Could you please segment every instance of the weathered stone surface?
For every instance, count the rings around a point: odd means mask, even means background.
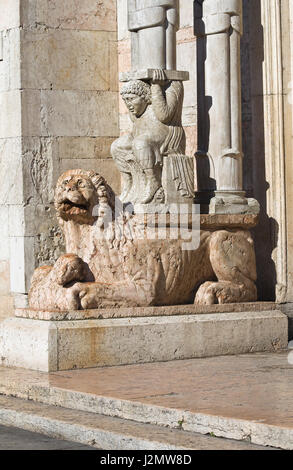
[[[83,451],[94,450],[94,448],[87,445],[76,443],[78,442],[72,442],[58,437],[54,438],[47,434],[47,435],[41,432],[43,431],[37,432],[30,431],[20,427],[16,428],[13,424],[10,425],[0,425],[0,450],[13,451],[25,450],[26,451],[53,451],[64,450],[70,451],[81,450]],[[28,419],[33,417],[31,415],[27,415]],[[6,413],[2,407],[2,413]],[[15,420],[17,421],[16,415]]]
[[[22,151],[24,188],[23,201],[28,201],[31,206],[43,205],[43,211],[48,213],[48,209],[45,207],[54,202],[54,189],[60,173],[60,164],[57,139],[53,137],[24,137],[22,140]],[[24,216],[28,216],[26,223],[28,226],[32,221],[34,215],[27,212]],[[40,212],[34,216],[39,216]]]
[[[10,253],[14,253],[13,254],[10,259],[10,280],[11,292],[18,293],[23,293],[28,292],[29,287],[32,276],[35,268],[34,255],[34,237],[22,236],[24,237],[10,237]]]
[[[103,174],[107,180],[107,181],[111,181],[111,186],[115,192],[115,193],[119,194],[121,191],[121,177],[119,172],[112,158],[102,159],[92,159],[66,159],[61,161],[61,169],[60,173],[68,171],[73,168],[81,168],[87,171],[93,170],[100,174]]]
[[[185,28],[189,26],[193,26],[193,7],[192,3],[188,0],[179,0],[180,24],[180,28]]]
[[[128,29],[131,33],[131,71],[120,73],[120,80],[127,82],[121,90],[121,94],[130,114],[134,129],[113,143],[111,153],[122,176],[122,192],[120,198],[122,202],[146,204],[151,203],[192,202],[194,197],[194,179],[193,158],[185,157],[185,135],[182,126],[182,110],[184,93],[182,81],[189,79],[189,73],[177,71],[176,50],[176,35],[179,25],[179,0],[164,1],[156,0],[148,0],[148,2],[138,3],[134,1],[127,2],[128,18]],[[119,28],[123,30],[123,23]]]
[[[69,136],[108,136],[110,137],[118,135],[118,117],[116,112],[118,105],[118,98],[117,93],[113,92],[65,91],[42,91],[42,135]]]
[[[0,297],[0,321],[4,320],[5,318],[12,317],[14,312],[14,300],[12,296],[9,292],[9,295],[5,295]]]
[[[21,308],[19,309],[24,309],[28,308],[28,295],[26,294],[17,293],[13,293],[14,305],[16,309]]]
[[[293,450],[293,435],[291,414],[292,404],[292,386],[293,368],[288,363],[288,351],[277,354],[266,353],[243,355],[170,362],[72,371],[48,374],[18,369],[1,368],[0,381],[1,393],[57,406],[127,419],[143,423],[149,423],[171,428],[178,428],[192,432],[196,432],[247,441],[248,436],[251,442],[261,445],[268,445]]]
[[[0,93],[0,109],[5,109],[5,119],[0,119],[0,139],[7,138],[13,138],[21,136],[21,128],[22,124],[21,119],[21,95],[20,91],[14,90]]]
[[[22,167],[22,160],[21,156],[22,152],[21,138],[2,138],[0,141],[0,152],[1,156],[0,167],[0,178],[1,182],[0,193],[0,205],[15,204],[22,204],[23,200],[23,190]],[[11,176],[8,179],[7,175]]]
[[[26,137],[30,137],[41,136],[42,125],[41,118],[42,106],[41,97],[42,95],[40,90],[35,90],[27,89],[21,91],[21,114],[22,124],[21,135]]]
[[[116,91],[118,80],[117,58],[115,61],[117,54],[114,47],[116,39],[116,34],[102,31],[85,31],[51,29],[47,31],[23,31],[21,37],[23,59],[21,63],[22,81],[23,88],[71,90],[108,91],[106,90]]]
[[[185,95],[183,106],[183,116],[182,120],[186,135],[186,154],[191,156],[195,154],[197,147],[197,129],[188,126],[193,126],[197,123],[196,102],[196,55],[195,37],[193,31],[193,3],[188,0],[180,0],[179,4],[180,10],[180,29],[177,34],[177,69],[189,71],[190,80],[184,83]],[[118,34],[119,72],[128,72],[131,68],[130,34],[128,31],[127,17],[126,13],[127,7],[127,0],[119,0],[117,7]],[[120,128],[122,135],[131,131],[131,123],[125,112],[125,107],[121,100],[120,105]]]
[[[126,82],[132,80],[149,80],[153,79],[156,69],[150,68],[146,69],[141,69],[133,71],[127,72],[122,72],[119,77],[121,82]],[[172,81],[174,80],[185,81],[189,81],[189,72],[174,70],[164,70],[165,78]]]
[[[0,423],[8,428],[1,429],[1,439],[0,450],[29,450],[30,439],[33,443],[32,450],[89,450],[94,448],[108,450],[160,450],[192,449],[197,450],[268,450],[265,448],[250,444],[246,442],[239,442],[231,440],[218,439],[211,436],[205,436],[198,434],[193,434],[179,430],[172,430],[147,424],[143,424],[117,418],[108,417],[91,413],[40,404],[15,398],[0,397]],[[58,439],[53,441],[34,433],[39,433]],[[33,432],[31,434],[21,432],[15,427]],[[59,438],[75,441],[76,443],[64,441]],[[75,444],[80,443],[91,447]]]
[[[1,179],[0,204],[10,206],[0,210],[6,225],[1,229],[3,236],[1,242],[0,259],[4,261],[14,257],[12,249],[16,248],[19,261],[13,259],[10,271],[14,290],[25,298],[33,268],[48,262],[54,263],[62,252],[62,237],[52,211],[55,185],[63,163],[68,158],[72,159],[72,166],[81,167],[80,160],[87,166],[92,161],[91,167],[96,165],[96,156],[101,162],[101,169],[110,179],[113,174],[114,188],[119,191],[120,184],[118,172],[114,170],[114,164],[102,161],[110,158],[110,144],[119,135],[118,120],[118,84],[116,26],[116,0],[79,2],[75,0],[54,1],[40,0],[0,0],[0,108],[3,115],[0,120],[0,175]],[[80,147],[84,155],[78,155]],[[72,137],[72,146],[67,139]]]
[[[120,41],[124,39],[130,39],[130,32],[128,31],[128,27],[127,14],[124,13],[127,12],[127,0],[120,0],[117,4],[117,18],[118,40]]]
[[[115,194],[111,188],[97,172],[78,169],[65,172],[58,180],[55,197],[55,204],[59,224],[64,234],[67,255],[59,259],[55,265],[36,270],[29,295],[31,308],[43,310],[76,310],[118,306],[125,307],[160,305],[174,305],[192,303],[196,292],[195,302],[201,304],[230,303],[254,301],[258,298],[255,285],[256,275],[255,256],[253,244],[249,231],[240,229],[208,230],[200,231],[200,226],[192,226],[193,232],[183,233],[178,231],[178,213],[175,222],[176,235],[174,232],[174,222],[170,221],[168,233],[165,226],[145,226],[144,214],[115,213]],[[82,269],[73,277],[59,279],[60,268],[66,272],[75,272],[77,262],[81,267],[84,261],[87,265],[87,270]],[[187,227],[189,222],[185,216]]]
[[[5,320],[0,326],[0,355],[3,365],[21,367],[37,370],[50,371],[151,362],[223,355],[239,354],[251,352],[278,351],[286,348],[288,343],[288,320],[286,316],[277,311],[209,314],[165,317],[134,318],[99,320],[89,320],[49,322],[19,318]]]
[[[114,137],[58,137],[58,152],[60,160],[75,160],[92,159],[92,164],[94,164],[95,160],[102,159],[111,159],[110,149],[112,144],[115,139]],[[103,173],[102,170],[99,172]],[[72,168],[74,165],[71,165]]]
[[[0,25],[0,30],[4,30],[9,29],[16,28],[21,25],[20,24],[19,7],[20,1],[18,0],[0,0],[0,8],[1,12]]]
[[[18,89],[22,88],[21,87],[20,70],[20,35],[18,29],[11,29],[6,31],[0,32],[0,35],[2,43],[2,56],[0,62],[0,92]]]
[[[22,367],[27,368],[31,368],[44,371],[57,370],[57,330],[54,324],[42,322],[37,322],[33,320],[21,320],[21,324],[18,319],[10,318],[0,323],[0,347],[2,363],[12,367],[18,364]],[[34,363],[32,368],[32,363]]]
[[[0,261],[0,296],[6,295],[9,294],[10,290],[10,285],[9,266],[9,262],[7,261]]]
[[[1,239],[0,248],[0,259],[1,261],[8,260],[10,255],[9,248],[9,228],[8,207],[3,205],[0,205],[0,213],[1,223],[2,221],[0,228],[0,241]]]
[[[254,312],[271,311],[281,309],[283,306],[270,302],[263,302],[251,303],[228,304],[222,305],[218,304],[212,305],[201,305],[195,304],[191,305],[175,306],[150,307],[114,308],[94,309],[82,311],[67,311],[63,312],[57,311],[37,310],[26,308],[15,308],[15,317],[49,321],[72,321],[77,320],[100,319],[128,318],[137,317],[157,317],[187,315],[197,315],[206,314],[227,313]]]
[[[132,132],[121,137],[112,144],[111,152],[114,160],[122,176],[122,191],[120,198],[122,202],[138,203],[142,204],[172,202],[192,203],[194,196],[194,189],[193,158],[185,156],[185,136],[181,120],[184,90],[181,80],[166,81],[166,73],[161,70],[153,70],[151,84],[145,82],[141,80],[130,80],[122,87],[121,94],[128,109],[133,126]]]
[[[184,90],[183,113],[183,125],[196,125],[197,123],[196,119],[197,95],[197,76],[196,63],[197,65],[196,56],[196,49],[194,41],[189,41],[187,42],[183,42],[178,44],[177,62],[177,66],[178,70],[187,70],[189,74],[189,79],[184,84]],[[190,116],[194,115],[194,119],[192,122]],[[190,117],[187,120],[187,114]]]
[[[201,214],[200,217],[201,224],[201,228],[218,229],[226,227],[235,228],[239,228],[250,229],[254,227],[258,224],[259,220],[259,214]]]
[[[25,28],[29,29],[38,27],[48,28],[82,30],[90,31],[94,30],[109,31],[116,31],[116,0],[83,0],[82,4],[79,0],[68,0],[61,2],[58,0],[21,0],[21,20]]]
[[[157,69],[176,70],[176,34],[179,24],[179,4],[178,0],[161,1],[159,0],[150,0],[146,3],[137,3],[132,1],[128,2],[128,28],[131,32],[132,64],[132,70],[140,69],[146,65],[151,68]]]
[[[242,0],[224,0],[220,2],[212,0],[206,0],[200,4],[196,3],[195,14],[195,31],[198,41],[198,102],[199,114],[198,151],[197,155],[198,167],[198,183],[202,203],[216,190],[220,192],[219,196],[211,200],[210,213],[242,213],[251,211],[251,206],[246,202],[243,187],[242,161],[243,157],[242,136],[241,99],[240,48],[240,41],[243,31],[243,22]]]

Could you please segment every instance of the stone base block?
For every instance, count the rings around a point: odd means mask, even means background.
[[[277,310],[272,311],[228,313],[139,318],[126,318],[68,321],[47,321],[18,318],[7,319],[0,326],[0,358],[3,366],[27,368],[47,372],[71,369],[165,361],[224,355],[231,355],[255,352],[270,352],[285,349],[288,343],[288,318]]]
[[[147,68],[149,69],[145,69],[134,71],[124,72],[120,73],[119,78],[121,82],[127,82],[131,80],[151,80],[153,77],[154,69],[151,69]],[[170,80],[187,81],[189,80],[189,72],[185,71],[169,70],[164,70],[165,75],[166,79]]]
[[[258,215],[260,211],[260,206],[257,200],[250,198],[247,199],[244,192],[215,191],[215,197],[210,201],[209,212],[212,214],[253,214]]]

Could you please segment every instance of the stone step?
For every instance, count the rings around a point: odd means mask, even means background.
[[[0,452],[9,450],[14,451],[23,450],[36,451],[49,450],[58,451],[62,450],[77,451],[75,450],[82,451],[88,450],[93,451],[96,449],[90,446],[61,439],[56,439],[47,435],[34,432],[23,429],[10,426],[6,426],[0,425]]]
[[[138,423],[158,426],[195,433],[245,441],[249,440],[253,444],[293,450],[293,367],[288,352],[281,353],[252,354],[236,356],[228,356],[158,363],[67,371],[48,373],[0,367],[0,394],[11,396],[84,412],[134,421]]]
[[[267,450],[268,448],[234,440],[223,439],[174,429],[170,429],[148,424],[143,424],[132,421],[64,408],[36,403],[16,398],[9,398],[0,396],[0,424],[38,433],[54,438],[78,443],[105,450]]]

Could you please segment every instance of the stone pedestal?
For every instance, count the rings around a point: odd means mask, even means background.
[[[71,369],[165,361],[194,358],[281,350],[287,348],[288,330],[288,318],[277,310],[272,310],[256,311],[246,311],[246,306],[242,305],[239,312],[224,313],[196,314],[196,310],[193,306],[183,307],[192,314],[182,314],[182,307],[178,307],[178,313],[176,316],[176,307],[155,308],[153,312],[158,316],[143,316],[148,313],[143,309],[138,312],[141,316],[132,319],[132,309],[124,310],[125,318],[114,318],[105,319],[44,321],[44,312],[18,310],[17,314],[34,318],[14,318],[5,320],[0,326],[0,356],[4,366],[25,368],[48,372]],[[74,312],[63,313],[63,318],[74,317]],[[59,312],[51,312],[52,317],[62,318]],[[99,314],[107,316],[107,310],[101,310]],[[247,308],[258,309],[250,304]],[[49,312],[45,315],[49,318]]]

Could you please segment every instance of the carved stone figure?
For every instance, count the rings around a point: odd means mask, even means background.
[[[104,307],[166,305],[175,305],[195,302],[204,304],[256,301],[257,295],[255,284],[256,274],[254,247],[249,231],[235,230],[201,231],[199,248],[187,251],[183,249],[183,239],[146,239],[138,235],[142,227],[136,215],[127,217],[123,212],[114,220],[114,193],[104,179],[98,174],[81,170],[71,170],[62,175],[58,180],[55,199],[55,205],[60,225],[64,233],[67,254],[60,257],[53,267],[48,266],[37,269],[33,277],[29,298],[30,307],[34,309],[62,310],[99,308]],[[126,230],[129,236],[125,236]]]
[[[186,193],[188,197],[193,197],[193,160],[184,156],[185,148],[185,136],[181,119],[184,93],[182,81],[167,82],[164,78],[164,72],[156,69],[151,85],[141,80],[133,80],[125,84],[122,89],[121,94],[130,114],[133,125],[133,129],[131,133],[121,137],[112,144],[111,153],[122,176],[122,193],[120,197],[121,201],[135,203],[164,202],[164,191],[162,187],[162,167],[164,157],[180,158],[182,165],[178,165],[179,173],[174,174],[174,179],[178,178],[187,189]]]

